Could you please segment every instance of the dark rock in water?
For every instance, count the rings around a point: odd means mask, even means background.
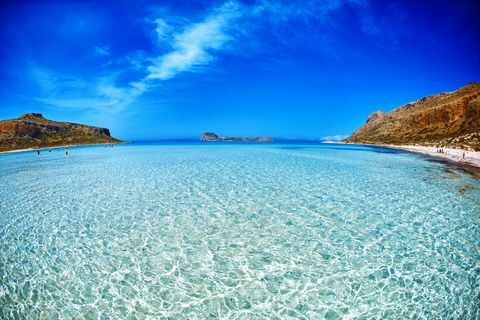
[[[270,137],[256,137],[252,138],[242,137],[222,137],[217,135],[217,134],[210,132],[204,132],[201,137],[201,141],[208,142],[271,142],[274,140]]]
[[[0,121],[0,151],[4,151],[20,149],[48,147],[67,145],[77,145],[103,143],[117,143],[122,141],[111,137],[109,129],[66,122],[57,122],[44,118],[42,114],[38,113],[27,113],[16,119]]]
[[[217,135],[214,133],[208,132],[204,132],[201,137],[201,141],[218,141],[219,139],[218,135]]]
[[[459,188],[459,193],[462,194],[463,194],[472,189],[473,189],[473,187],[469,185],[464,185]]]

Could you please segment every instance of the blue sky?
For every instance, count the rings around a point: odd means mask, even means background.
[[[387,110],[430,94],[454,90],[472,81],[480,81],[480,5],[475,1],[370,1],[366,0],[282,1],[267,0],[257,1],[53,1],[3,1],[0,5],[0,118],[14,118],[25,112],[42,112],[47,118],[109,127],[114,136],[127,140],[145,140],[198,137],[202,131],[213,131],[223,135],[270,136],[288,138],[317,138],[347,135],[363,124],[368,114],[378,109]]]

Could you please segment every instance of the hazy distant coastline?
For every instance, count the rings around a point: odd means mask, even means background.
[[[204,142],[273,142],[273,138],[271,137],[255,137],[251,138],[247,137],[228,137],[218,136],[217,134],[210,132],[204,132],[201,136],[201,141]]]

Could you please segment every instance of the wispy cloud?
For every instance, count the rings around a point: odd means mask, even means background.
[[[359,5],[365,11],[365,0],[307,0],[301,4],[268,0],[260,1],[253,5],[249,5],[234,0],[230,0],[206,12],[203,18],[192,22],[184,18],[180,19],[166,15],[148,20],[155,34],[155,40],[159,50],[157,54],[135,51],[120,59],[129,65],[125,70],[111,70],[116,64],[108,64],[111,73],[107,75],[103,74],[93,81],[88,81],[88,88],[85,87],[87,81],[79,81],[75,84],[66,79],[54,74],[37,74],[36,78],[44,88],[44,94],[36,100],[57,107],[78,108],[84,107],[106,111],[117,112],[129,107],[141,96],[163,81],[167,81],[187,72],[203,72],[223,54],[241,54],[241,49],[245,44],[248,34],[266,21],[270,21],[267,28],[275,29],[277,25],[296,19],[307,21],[314,19],[325,24],[329,23],[328,15],[346,4]],[[101,56],[111,56],[109,48],[105,46],[94,46],[94,54]],[[135,77],[127,81],[118,79],[129,68],[134,71]],[[77,94],[70,94],[77,84]],[[65,95],[65,87],[68,87],[69,95]],[[125,64],[120,64],[119,68],[125,68]]]
[[[30,76],[37,84],[40,91],[40,96],[34,99],[39,102],[58,108],[66,108],[90,111],[98,111],[115,113],[123,110],[135,101],[137,97],[144,93],[145,87],[140,84],[128,84],[124,86],[119,86],[115,84],[115,75],[101,77],[93,82],[89,82],[63,74],[31,64],[30,71]]]
[[[216,10],[201,22],[188,25],[183,32],[176,34],[173,38],[171,51],[154,59],[153,64],[148,67],[148,72],[147,79],[155,79],[166,80],[174,77],[181,72],[198,70],[196,67],[205,65],[214,60],[213,52],[221,51],[232,37],[228,32],[228,25],[241,16],[239,5],[233,2],[228,2]],[[157,26],[156,30],[160,39],[165,38],[166,21],[160,19],[156,19]]]
[[[364,5],[368,0],[330,0],[322,1],[314,0],[306,1],[301,5],[268,0],[263,0],[254,5],[249,6],[236,1],[228,1],[209,12],[201,22],[188,23],[177,33],[172,34],[173,27],[164,19],[158,18],[154,20],[155,25],[156,39],[163,44],[168,43],[171,49],[162,55],[150,58],[151,63],[146,66],[147,76],[135,83],[142,83],[146,92],[152,80],[168,80],[184,72],[199,72],[204,71],[206,66],[214,62],[218,53],[227,52],[241,37],[244,41],[246,36],[255,23],[264,19],[270,20],[274,24],[284,23],[293,19],[321,19],[325,24],[327,15],[347,3]]]
[[[95,85],[91,94],[89,94],[87,98],[81,97],[74,97],[70,96],[61,98],[51,97],[37,98],[36,100],[45,104],[52,105],[52,106],[94,111],[100,111],[103,113],[110,113],[114,114],[122,111],[133,103],[135,99],[145,92],[145,88],[140,85],[117,86],[112,83],[108,83],[100,82]]]
[[[224,50],[228,42],[233,39],[228,30],[229,24],[241,16],[241,8],[237,2],[228,2],[208,13],[204,19],[198,22],[186,23],[180,32],[172,34],[173,28],[163,19],[155,19],[155,30],[158,42],[169,48],[166,52],[157,56],[148,56],[142,52],[133,52],[124,59],[136,70],[143,71],[144,76],[120,85],[114,83],[119,72],[113,72],[111,76],[102,77],[93,83],[87,92],[83,91],[83,95],[87,94],[89,98],[81,97],[77,99],[73,96],[63,97],[57,94],[60,87],[66,84],[65,78],[62,80],[52,72],[46,72],[35,77],[42,86],[49,87],[45,95],[35,100],[57,107],[76,108],[96,108],[102,111],[106,109],[112,112],[117,112],[129,106],[140,96],[153,87],[154,82],[171,79],[180,73],[188,71],[192,72],[201,71],[203,67],[215,60],[214,53]],[[105,56],[110,54],[108,48],[98,46],[94,48],[96,54]]]
[[[110,55],[109,48],[105,46],[95,46],[94,48],[94,52],[96,55],[103,56],[108,56]]]
[[[320,138],[319,140],[324,142],[328,141],[335,142],[343,141],[342,140],[347,138],[349,136],[347,135],[333,135],[329,136],[325,136]]]
[[[53,72],[46,68],[41,67],[33,63],[30,63],[29,73],[29,77],[35,81],[39,88],[42,96],[50,96],[68,94],[79,90],[83,90],[89,87],[89,84],[87,82],[80,78],[68,75],[64,75]]]

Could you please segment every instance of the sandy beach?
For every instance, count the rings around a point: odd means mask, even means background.
[[[443,153],[438,153],[439,148],[415,145],[392,145],[372,144],[350,143],[345,144],[371,145],[369,146],[385,147],[419,153],[434,157],[440,158],[451,161],[455,162],[469,165],[480,168],[480,152],[461,149],[443,148]],[[465,158],[463,158],[463,153],[465,153]]]
[[[387,147],[419,153],[452,161],[460,163],[468,164],[480,168],[480,152],[476,151],[472,151],[460,149],[447,148],[443,148],[443,153],[437,153],[438,148],[432,147],[412,145],[375,145],[378,146]],[[34,151],[39,150],[36,148],[31,148],[27,149],[22,149],[6,151],[1,151],[0,154],[4,154],[21,152]],[[54,147],[50,147],[40,148],[41,151],[51,149],[62,149],[68,146],[56,146]],[[79,146],[98,145],[109,145],[112,143],[103,143],[99,144],[75,145],[69,145],[70,148]],[[463,158],[463,154],[465,151],[465,158]]]
[[[26,152],[39,150],[41,151],[50,149],[54,150],[55,149],[65,148],[67,146],[56,146],[58,147],[44,148],[33,148],[19,149],[4,151],[0,151],[0,154],[19,153],[24,152]],[[72,147],[74,146],[69,146]]]
[[[449,148],[442,148],[443,153],[438,153],[438,148],[432,147],[421,146],[409,145],[388,145],[388,147],[420,153],[435,157],[437,157],[457,162],[472,165],[480,168],[480,152]],[[465,153],[465,158],[463,158],[463,153]]]
[[[59,149],[65,149],[66,147],[70,148],[77,147],[91,146],[100,145],[108,145],[115,144],[113,145],[121,144],[125,144],[125,142],[121,142],[123,143],[106,143],[88,144],[72,145],[54,146],[50,147],[32,148],[20,149],[4,151],[0,151],[0,156],[1,154],[18,153],[23,152],[34,151],[38,150],[42,151],[50,149],[52,150]]]

